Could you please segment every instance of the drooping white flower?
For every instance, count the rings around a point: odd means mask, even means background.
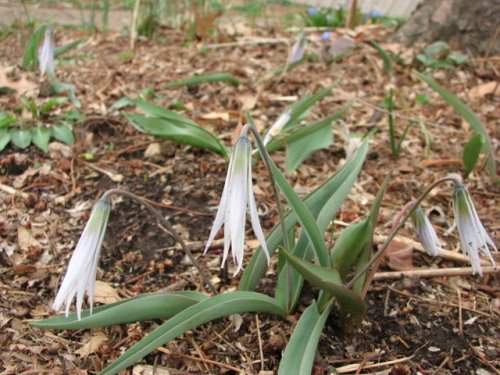
[[[300,34],[296,39],[290,51],[288,62],[289,64],[293,64],[299,61],[303,58],[305,52],[305,48],[306,42],[307,40],[303,34]]]
[[[457,184],[454,189],[453,200],[454,215],[458,230],[461,244],[461,248],[464,253],[470,257],[474,275],[476,272],[482,277],[482,271],[479,253],[481,253],[488,257],[492,264],[496,266],[495,262],[490,252],[489,247],[497,251],[497,249],[493,241],[487,233],[482,224],[477,214],[475,207],[465,186]]]
[[[65,276],[57,294],[52,308],[57,311],[65,304],[65,313],[68,317],[70,306],[75,296],[78,319],[81,319],[81,312],[85,291],[88,290],[88,302],[92,314],[93,302],[93,298],[97,267],[101,249],[110,212],[110,203],[108,199],[101,199],[95,203],[88,221],[81,236],[70,260]]]
[[[278,135],[289,121],[290,121],[291,117],[291,110],[289,109],[287,110],[281,114],[265,135],[263,141],[264,145],[266,145],[274,138]]]
[[[237,267],[235,274],[241,270],[243,264],[244,246],[245,228],[247,205],[253,230],[269,262],[270,259],[264,235],[259,221],[253,189],[251,163],[252,163],[251,156],[252,148],[249,140],[246,135],[248,130],[244,127],[239,138],[233,148],[229,164],[228,171],[219,207],[205,249],[205,254],[220,228],[224,225],[224,249],[223,253],[222,266],[224,265],[229,252],[229,248],[231,248],[233,260]]]
[[[51,28],[47,27],[45,31],[43,44],[39,51],[38,55],[40,72],[42,77],[46,72],[49,76],[54,74],[55,64],[54,56],[55,52],[55,46],[53,38],[53,32]]]
[[[422,246],[427,253],[432,256],[436,256],[441,249],[439,241],[435,231],[430,222],[428,218],[424,212],[421,206],[417,206],[413,212],[412,217],[413,226],[416,233]]]

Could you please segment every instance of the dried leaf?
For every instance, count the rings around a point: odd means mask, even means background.
[[[108,283],[101,281],[96,281],[94,295],[94,301],[105,304],[113,303],[121,300],[116,290]]]
[[[81,348],[75,351],[75,355],[76,354],[83,357],[87,357],[91,354],[96,352],[101,344],[108,339],[107,336],[100,332],[96,335],[91,337],[88,342],[84,344]]]

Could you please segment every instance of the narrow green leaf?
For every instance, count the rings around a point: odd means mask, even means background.
[[[11,140],[14,145],[22,149],[24,149],[28,147],[31,143],[32,139],[30,130],[26,129],[11,129],[10,132]]]
[[[204,83],[220,82],[224,82],[229,83],[235,85],[239,85],[240,81],[232,75],[227,73],[222,72],[220,73],[209,73],[207,74],[194,76],[186,79],[180,80],[167,84],[166,88],[174,88],[191,85],[198,85]]]
[[[316,219],[323,207],[332,207],[332,205],[324,205],[329,199],[334,197],[337,190],[341,189],[348,178],[355,170],[357,175],[366,156],[368,146],[366,141],[341,169],[331,176],[320,186],[305,198],[304,203]],[[263,275],[268,266],[266,256],[260,246],[254,253],[242,276],[239,286],[239,290],[255,290]],[[265,239],[271,256],[277,248],[282,242],[282,238],[280,224],[276,224]],[[297,218],[294,212],[288,209],[285,215],[285,226],[289,232],[297,222]],[[340,202],[338,208],[345,198],[339,195],[338,199],[331,202]]]
[[[472,172],[479,158],[480,153],[485,141],[484,135],[478,133],[473,136],[465,146],[463,152],[463,159],[466,175],[467,176]]]
[[[345,328],[354,327],[360,324],[366,312],[366,306],[363,300],[356,293],[342,285],[341,279],[338,271],[328,268],[316,265],[295,256],[285,251],[281,251],[283,255],[292,266],[308,281],[312,284],[334,296],[339,303],[341,315],[341,323]]]
[[[471,109],[459,100],[457,97],[434,81],[431,77],[425,74],[414,71],[412,72],[420,79],[427,83],[430,87],[441,95],[445,101],[453,107],[457,113],[461,115],[463,119],[471,125],[477,133],[482,134],[484,138],[484,142],[482,152],[488,155],[488,165],[491,178],[495,183],[497,180],[495,162],[492,143],[487,131],[485,127]]]
[[[48,128],[44,126],[39,126],[31,130],[32,141],[38,148],[45,152],[48,152],[48,146],[51,134],[51,130]]]
[[[210,150],[226,157],[227,153],[224,147],[214,135],[204,129],[196,125],[184,122],[173,121],[162,118],[158,118],[146,117],[141,115],[124,113],[125,116],[137,130],[179,143]]]
[[[0,128],[8,128],[8,127],[16,122],[16,117],[14,116],[9,115],[5,112],[0,112]]]
[[[350,159],[340,171],[335,174],[335,189],[330,190],[330,195],[326,197],[319,209],[319,214],[316,215],[317,219],[317,223],[321,232],[325,232],[331,222],[347,197],[358,176],[364,162],[368,149],[368,143],[366,140],[360,147],[356,154]],[[307,235],[303,231],[293,251],[294,255],[306,260],[311,260],[313,255]],[[297,272],[292,271],[292,292],[291,301],[286,302],[284,306],[288,306],[293,310],[299,299],[302,291],[303,279]],[[285,296],[288,298],[288,293],[285,292],[288,283],[286,279],[288,271],[285,267],[280,273],[278,283],[276,290],[276,297],[281,303],[285,303],[280,297]]]
[[[11,140],[11,136],[9,132],[6,128],[0,128],[0,152],[4,150]]]
[[[275,164],[271,161],[272,172],[277,184],[285,197],[291,208],[295,213],[299,221],[312,244],[312,248],[319,263],[325,267],[329,265],[329,257],[322,234],[314,218],[309,210],[302,200],[298,197],[291,186],[286,179],[281,173]]]
[[[75,141],[74,135],[72,130],[71,127],[66,124],[60,124],[62,125],[52,126],[51,128],[52,134],[54,138],[68,145],[72,145],[76,142]]]
[[[130,103],[131,102],[136,105],[149,117],[160,117],[173,122],[186,124],[199,127],[196,123],[191,120],[180,115],[175,112],[170,110],[153,104],[140,99],[130,99]]]
[[[317,347],[320,337],[322,331],[332,307],[330,303],[322,314],[319,313],[316,302],[313,302],[302,314],[284,351],[278,370],[278,375],[302,375],[311,374]]]
[[[65,45],[55,49],[54,53],[54,57],[56,57],[56,58],[65,53],[75,48],[79,45],[84,41],[87,39],[85,38],[81,38],[76,40],[75,40],[66,44]]]
[[[374,40],[367,41],[369,42],[367,43],[372,47],[378,52],[384,63],[384,68],[388,74],[392,74],[393,72],[393,65],[392,60],[388,53],[383,49],[379,43]]]
[[[259,312],[272,314],[284,317],[285,313],[281,307],[273,298],[254,292],[233,292],[212,297],[191,306],[182,311],[160,326],[139,342],[132,347],[113,363],[100,372],[100,375],[114,375],[132,365],[157,348],[163,345],[170,340],[209,321],[233,314],[247,312]]]
[[[94,308],[92,316],[88,310],[83,311],[79,321],[76,313],[71,313],[68,317],[62,316],[57,316],[41,321],[36,321],[30,322],[31,326],[47,329],[86,329],[147,320],[158,319],[166,319],[174,316],[181,311],[199,302],[206,300],[209,296],[195,292],[185,291],[181,292],[166,292],[148,293],[139,295],[126,300]]]
[[[25,48],[21,65],[24,70],[35,70],[38,66],[38,48],[44,37],[47,25],[43,25],[35,31],[34,31],[27,43]]]

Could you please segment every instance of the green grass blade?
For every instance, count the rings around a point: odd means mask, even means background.
[[[322,331],[332,307],[330,303],[322,314],[319,313],[316,302],[313,302],[302,314],[296,326],[283,354],[278,371],[278,375],[302,375],[311,374],[317,347],[320,337]]]
[[[43,25],[33,32],[33,33],[28,41],[24,51],[23,57],[21,65],[24,70],[35,70],[38,66],[38,49],[44,37],[47,25]]]
[[[458,114],[467,122],[471,125],[476,132],[483,135],[485,141],[483,147],[482,152],[488,155],[488,167],[491,178],[493,182],[497,183],[495,162],[492,143],[487,131],[485,127],[471,109],[463,103],[454,95],[446,89],[439,85],[434,79],[427,75],[416,71],[412,72],[420,79],[425,82],[434,90],[439,93],[446,102],[453,107]]]
[[[388,74],[392,75],[393,71],[393,63],[391,58],[388,53],[384,50],[378,42],[374,40],[370,40],[369,42],[368,40],[368,46],[369,45],[375,49],[379,54],[382,59],[384,64],[384,68]]]
[[[480,153],[485,141],[484,136],[478,133],[473,136],[465,146],[463,152],[463,161],[465,169],[466,176],[468,176],[473,170],[479,158]]]
[[[163,345],[170,340],[209,321],[233,314],[247,312],[258,312],[284,316],[285,313],[281,307],[274,299],[259,293],[249,292],[233,292],[212,297],[196,304],[184,310],[160,326],[139,342],[132,347],[113,363],[100,372],[100,375],[114,375],[132,365],[157,348]]]
[[[235,85],[239,85],[240,83],[239,79],[228,73],[210,73],[202,75],[199,75],[169,83],[166,87],[169,88],[175,88],[179,87],[186,86],[198,85],[203,83],[224,82],[229,83]]]
[[[55,49],[54,53],[54,57],[56,58],[65,53],[75,48],[79,45],[84,41],[87,39],[85,38],[80,38],[56,49]]]
[[[76,313],[71,313],[68,317],[62,316],[53,317],[42,321],[29,322],[31,326],[47,329],[87,329],[146,320],[159,319],[165,319],[174,316],[181,311],[199,302],[206,300],[208,296],[200,293],[185,291],[183,292],[165,292],[149,293],[136,296],[126,300],[94,308],[92,316],[88,310],[83,311],[79,321]]]

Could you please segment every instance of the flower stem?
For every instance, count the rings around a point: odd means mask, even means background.
[[[261,157],[265,164],[269,174],[277,206],[278,214],[279,214],[283,241],[283,246],[288,253],[291,253],[288,235],[285,222],[285,216],[278,189],[277,184],[272,171],[272,161],[269,154],[259,133],[254,124],[251,123],[244,126],[241,132],[245,136],[249,130],[252,133],[257,144]],[[292,300],[292,277],[290,265],[286,265],[287,273],[288,304],[290,304]],[[286,306],[287,310],[291,310],[291,306]]]
[[[413,205],[406,213],[399,222],[391,231],[379,250],[375,253],[368,263],[364,266],[362,270],[355,275],[346,285],[347,288],[351,288],[356,280],[357,280],[370,269],[373,264],[382,256],[389,245],[399,231],[404,225],[406,221],[410,218],[413,212],[432,190],[438,185],[442,183],[450,181],[457,185],[463,184],[462,182],[458,177],[454,176],[448,176],[437,180],[433,183],[414,201]]]
[[[182,239],[169,222],[161,215],[159,211],[152,206],[152,205],[142,198],[130,192],[124,190],[118,189],[110,189],[104,193],[101,199],[105,199],[112,195],[122,195],[127,197],[135,201],[144,206],[155,216],[162,226],[166,228],[174,239],[179,243],[181,247],[200,274],[203,280],[208,287],[214,294],[218,294],[217,290],[211,282],[209,277],[202,267],[196,260],[192,253],[186,245]]]

